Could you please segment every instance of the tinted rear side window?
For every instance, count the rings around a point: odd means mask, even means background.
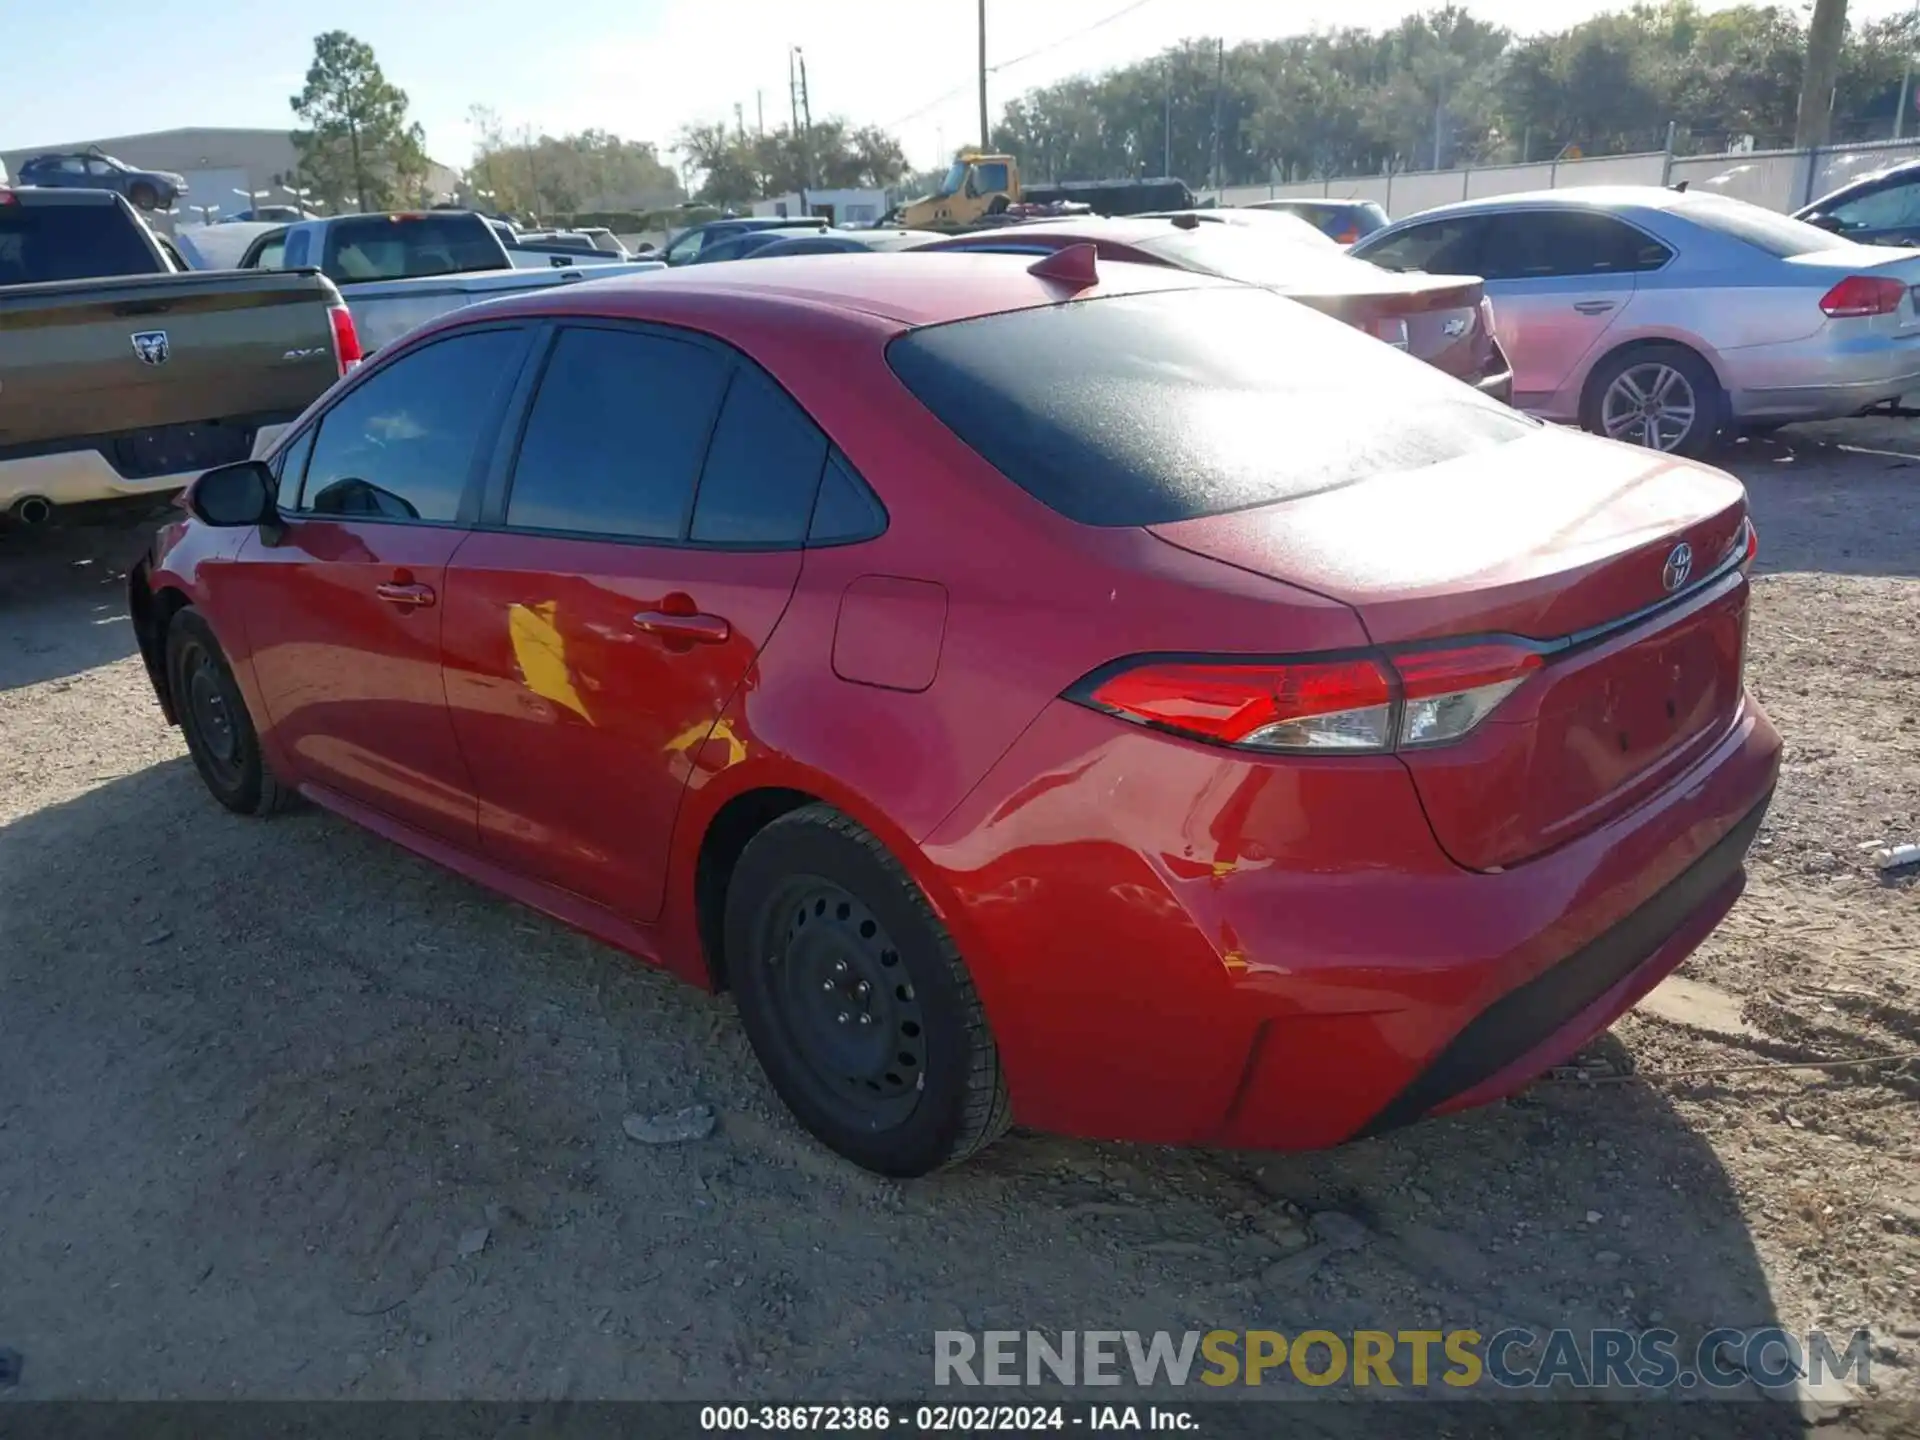
[[[726,379],[727,362],[703,346],[645,333],[578,328],[564,330],[556,341],[528,419],[514,471],[505,519],[510,526],[637,539],[680,539]]]
[[[17,203],[0,208],[0,286],[158,273],[161,266],[126,216],[115,205],[33,205]]]
[[[999,314],[910,332],[889,346],[889,363],[902,382],[957,435],[1029,494],[1070,519],[1090,525],[1123,526],[1165,523],[1276,502],[1358,481],[1374,474],[1437,464],[1531,434],[1537,424],[1390,347],[1268,292],[1209,288],[1117,297]]]
[[[700,481],[690,535],[694,541],[740,545],[796,546],[805,540],[827,451],[827,440],[795,403],[761,374],[743,367],[736,371],[715,427]]]

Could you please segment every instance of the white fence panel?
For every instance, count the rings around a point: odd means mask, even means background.
[[[1554,166],[1542,163],[1493,167],[1470,171],[1467,185],[1468,198],[1480,198],[1548,189],[1553,186]]]
[[[1920,155],[1920,141],[1908,140],[1819,151],[1810,189],[1803,197],[1796,197],[1794,209],[1851,181]]]
[[[1661,183],[1666,158],[1662,151],[1629,155],[1563,160],[1556,163],[1553,184],[1555,188],[1602,185],[1657,185]]]
[[[1800,152],[1762,152],[1753,154],[1676,158],[1671,165],[1669,183],[1688,182],[1690,190],[1719,194],[1783,212],[1798,208],[1805,186],[1806,156]]]

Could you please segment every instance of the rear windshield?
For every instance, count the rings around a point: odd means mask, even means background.
[[[377,215],[339,219],[328,225],[323,270],[336,284],[503,269],[506,264],[499,241],[480,216],[466,213],[432,213],[424,215],[396,217]]]
[[[9,285],[160,273],[162,266],[126,213],[111,205],[32,205],[16,203],[0,207],[0,285]]]
[[[888,346],[890,367],[911,392],[966,443],[1033,497],[1075,522],[1098,526],[1133,526],[1172,522],[1263,505],[1472,454],[1532,434],[1536,423],[1370,337],[1268,292],[1212,287],[1107,298],[998,314],[909,332]]]
[[[1676,208],[1681,215],[1702,226],[1736,238],[1780,258],[1833,250],[1848,243],[1808,223],[1728,197],[1690,194]]]
[[[1190,230],[1169,227],[1168,233],[1137,242],[1142,249],[1178,267],[1255,285],[1324,287],[1352,283],[1357,269],[1362,285],[1370,277],[1366,268],[1297,217],[1279,216],[1272,225],[1202,224]]]

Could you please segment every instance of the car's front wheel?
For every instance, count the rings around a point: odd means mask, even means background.
[[[137,183],[130,188],[128,198],[141,211],[153,211],[159,208],[159,197],[157,191],[151,186],[144,183]]]
[[[1613,439],[1668,453],[1695,456],[1707,450],[1727,420],[1725,396],[1711,367],[1697,353],[1680,346],[1662,344],[1624,350],[1599,364],[1589,382],[1581,419],[1585,428]]]
[[[749,842],[730,879],[724,923],[725,968],[750,1040],[778,1095],[801,1123],[827,1145],[866,1168],[893,1176],[917,1176],[968,1157],[1003,1134],[1011,1117],[995,1045],[978,996],[956,946],[916,883],[877,838],[837,810],[816,803],[779,817]]]
[[[191,756],[207,788],[221,804],[239,814],[266,815],[289,807],[297,794],[277,779],[265,761],[258,736],[230,668],[209,624],[190,606],[173,615],[166,634],[166,659],[169,694]]]

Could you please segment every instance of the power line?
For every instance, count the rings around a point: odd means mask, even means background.
[[[1119,20],[1153,2],[1153,0],[1134,0],[1134,2],[1117,11],[1074,32],[1008,60],[987,68],[990,73],[995,73],[1051,51]]]
[[[994,74],[1056,49],[1119,20],[1153,2],[1153,0],[1135,0],[1130,4],[1101,19],[1035,49],[989,67],[987,73]],[[881,127],[890,130],[919,117],[973,88],[971,81],[945,92],[913,111]]]

